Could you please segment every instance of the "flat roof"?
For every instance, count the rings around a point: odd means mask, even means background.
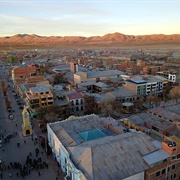
[[[147,81],[140,79],[129,79],[125,81],[130,82],[137,84],[140,84],[147,83]]]
[[[103,71],[91,72],[93,71],[87,72],[87,77],[90,78],[102,77],[109,76],[113,76],[120,75],[124,74],[124,72],[117,70],[105,70],[107,71]]]
[[[163,150],[159,150],[154,152],[153,152],[147,155],[143,156],[143,159],[150,165],[152,165],[158,162],[166,159],[170,157],[171,155],[166,152]]]
[[[31,91],[36,92],[49,92],[50,90],[50,86],[36,86],[38,87],[34,87],[30,88]]]
[[[123,87],[119,87],[118,90],[106,93],[110,95],[118,98],[119,97],[129,97],[136,96],[136,94],[128,90]]]

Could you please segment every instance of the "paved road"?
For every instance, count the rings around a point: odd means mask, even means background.
[[[13,169],[12,166],[9,170],[7,165],[11,163],[9,162],[18,162],[23,165],[25,165],[26,159],[30,151],[32,154],[32,159],[37,159],[35,152],[35,148],[39,148],[40,152],[38,156],[39,157],[45,162],[49,165],[48,168],[44,168],[37,171],[36,170],[32,170],[30,174],[26,176],[25,177],[24,179],[28,180],[37,179],[41,180],[43,179],[52,180],[56,180],[57,176],[59,180],[63,179],[63,174],[59,167],[58,169],[57,163],[53,158],[51,155],[47,157],[44,151],[38,144],[34,145],[34,142],[31,137],[23,137],[21,128],[22,122],[22,118],[21,114],[22,110],[20,110],[11,91],[12,89],[7,91],[8,97],[11,102],[12,106],[15,111],[14,113],[13,113],[15,117],[14,120],[9,120],[8,115],[9,114],[6,109],[4,96],[2,93],[1,87],[0,90],[0,133],[1,135],[5,135],[8,133],[12,133],[17,132],[17,135],[9,140],[11,141],[6,143],[4,141],[3,144],[1,148],[0,149],[0,155],[1,161],[5,163],[6,171],[4,170],[5,171],[0,170],[0,174],[3,173],[3,179],[12,179],[14,180],[18,179],[22,179],[22,177],[17,177],[16,173],[20,171],[17,169]],[[42,135],[41,131],[38,126],[37,120],[35,118],[32,123],[33,127],[33,136],[34,138],[38,136],[38,135]],[[3,80],[5,80],[6,84],[11,86],[12,88],[12,83],[7,81],[3,72],[1,68],[0,69],[0,75]],[[9,171],[12,175],[13,176],[10,178],[9,175]],[[17,143],[20,143],[20,147],[17,147]],[[38,171],[40,171],[41,176],[39,176]],[[58,171],[60,175],[58,177]],[[26,141],[26,143],[23,142]]]

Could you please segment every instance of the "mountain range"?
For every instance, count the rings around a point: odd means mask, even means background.
[[[53,44],[58,44],[60,43],[65,44],[63,43],[70,44],[78,43],[81,44],[97,44],[110,43],[131,44],[142,44],[144,43],[149,44],[147,43],[154,44],[158,43],[157,44],[161,43],[166,44],[171,43],[173,44],[180,43],[180,34],[165,35],[163,34],[143,35],[136,35],[138,36],[132,35],[127,35],[116,32],[117,33],[113,33],[107,34],[103,36],[93,36],[89,37],[77,36],[62,36],[64,37],[58,36],[41,36],[34,34],[28,35],[30,34],[18,34],[13,36],[7,37],[0,37],[0,43],[1,45],[6,44],[42,44],[46,43]]]

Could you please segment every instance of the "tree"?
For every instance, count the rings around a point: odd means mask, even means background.
[[[52,112],[46,113],[45,119],[45,123],[50,123],[56,121],[57,121],[58,117],[58,116],[54,111],[50,111]]]
[[[176,99],[176,103],[177,101],[180,96],[180,87],[176,86],[174,87],[170,90],[170,95],[174,98]]]
[[[95,97],[93,96],[85,95],[84,99],[85,101],[85,113],[88,114],[96,113],[97,109],[97,104],[95,100]]]
[[[163,93],[163,95],[166,101],[168,94],[171,92],[169,91],[173,88],[171,86],[167,85],[164,90]]]
[[[113,102],[113,101],[109,99],[104,99],[106,100],[103,100],[100,104],[101,113],[105,114],[106,116],[111,115],[112,115],[113,111],[113,104],[112,106]]]
[[[52,83],[57,84],[64,83],[65,81],[64,75],[62,74],[57,74],[54,78],[54,82]]]
[[[44,120],[46,115],[46,111],[45,108],[40,108],[36,111],[37,113],[37,118],[40,120]]]

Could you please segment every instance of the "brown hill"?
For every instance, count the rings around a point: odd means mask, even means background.
[[[93,44],[100,43],[112,43],[131,44],[135,44],[162,43],[180,43],[180,34],[166,35],[162,34],[144,35],[140,35],[136,36],[132,35],[127,35],[116,32],[117,33],[107,34],[103,36],[94,36],[90,37],[74,36],[66,36],[62,37],[58,36],[48,36],[50,37],[44,36],[40,36],[33,34],[30,35],[26,34],[19,34],[9,37],[0,37],[0,43],[1,45],[6,44],[28,44],[32,45],[39,44],[45,44],[43,43],[50,44],[64,43],[66,44],[77,43],[84,44],[95,43]]]

